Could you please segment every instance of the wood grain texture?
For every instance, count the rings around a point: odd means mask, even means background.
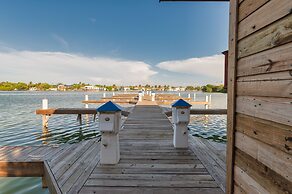
[[[238,149],[237,148],[235,155],[235,164],[240,168],[253,179],[258,183],[264,187],[269,193],[273,193],[282,194],[291,193],[292,189],[292,184],[291,186],[290,182],[285,179],[280,175],[266,166],[261,163],[252,157]]]
[[[292,41],[292,14],[289,15],[260,30],[245,38],[240,40],[238,43],[238,57],[239,59],[245,57],[258,53],[262,51],[266,50],[288,43]]]
[[[236,132],[236,147],[252,157],[261,163],[277,173],[282,176],[286,180],[291,182],[292,180],[292,160],[291,155],[281,151],[267,144],[261,142],[239,132]]]
[[[282,1],[275,0],[271,0],[265,4],[259,9],[257,10],[239,23],[238,28],[238,38],[239,40],[257,31],[278,20],[290,14],[292,7],[292,1],[290,0],[280,0]],[[253,1],[256,5],[255,4],[256,7],[260,5],[260,3],[264,3],[265,1],[262,2],[257,0],[258,1]],[[241,11],[239,6],[239,13],[241,13]],[[277,10],[278,11],[273,11],[273,10]]]
[[[229,30],[229,42],[228,63],[229,61],[228,68],[228,76],[227,99],[227,108],[228,106],[227,113],[227,160],[226,187],[226,193],[231,194],[233,193],[233,188],[234,182],[233,178],[234,152],[234,142],[235,122],[236,88],[236,73],[238,50],[237,46],[238,34],[238,11],[239,1],[235,0],[230,2],[230,6],[229,11],[230,9]]]
[[[291,71],[292,69],[292,43],[288,43],[278,47],[247,57],[243,58],[238,61],[237,71],[237,75],[238,77],[262,74],[284,71]]]
[[[244,0],[241,4],[240,2],[239,9],[239,21],[241,21],[258,9],[266,3],[270,1],[271,0],[256,0],[258,1],[250,0]]]
[[[237,89],[238,87],[237,95],[242,96],[252,96],[271,97],[281,97],[292,98],[292,81],[288,80],[284,80],[286,81],[269,81],[249,82],[241,82],[237,83]]]
[[[269,193],[264,187],[257,182],[251,177],[243,170],[239,167],[235,165],[234,168],[234,178],[237,184],[247,193]]]
[[[237,114],[236,121],[236,130],[250,137],[267,144],[272,146],[273,147],[285,152],[289,154],[292,154],[292,138],[291,140],[292,132],[292,127],[267,120],[265,120],[250,116],[241,114]]]
[[[262,97],[237,96],[237,112],[240,113],[254,117],[255,117],[276,122],[282,124],[290,126],[292,126],[292,102],[291,104],[292,99],[288,98],[282,98]]]

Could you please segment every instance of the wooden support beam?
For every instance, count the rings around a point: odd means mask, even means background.
[[[227,160],[226,158],[227,163],[226,186],[226,193],[231,194],[235,191],[233,190],[234,186],[234,160],[235,126],[235,114],[236,106],[235,108],[236,100],[236,71],[238,55],[237,40],[238,42],[238,14],[239,0],[230,1],[230,6],[229,11],[230,9],[229,30],[229,36],[228,67],[228,74],[227,97],[227,105],[228,109],[227,116]]]
[[[48,109],[38,109],[36,110],[36,114],[45,115],[62,114],[91,114],[96,115],[97,113],[97,112],[96,108],[61,108],[53,109],[55,108],[52,108]],[[129,112],[127,111],[122,111],[122,115],[124,116],[128,116],[129,114]]]
[[[206,115],[214,115],[227,114],[227,109],[191,109],[190,112],[191,115],[197,115],[201,114]],[[172,115],[172,111],[168,111],[164,113],[168,116],[171,116]]]

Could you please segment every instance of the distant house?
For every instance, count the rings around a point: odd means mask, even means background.
[[[50,91],[57,91],[59,89],[57,88],[49,88]]]
[[[66,91],[67,87],[66,89],[66,86],[61,84],[62,85],[58,85],[57,88],[58,91]]]
[[[86,90],[100,90],[100,88],[95,86],[89,85],[88,86],[84,86],[83,89]]]
[[[29,91],[37,91],[37,88],[36,87],[33,87],[29,88]]]
[[[130,91],[130,87],[124,87],[123,90],[126,91]]]

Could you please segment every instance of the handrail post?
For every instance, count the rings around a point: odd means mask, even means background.
[[[172,122],[174,125],[174,129],[173,144],[175,148],[187,148],[188,146],[188,126],[190,119],[190,108],[192,105],[181,99],[172,104]]]
[[[206,100],[205,109],[208,109],[209,107],[209,98],[207,94],[206,96]]]
[[[48,127],[48,123],[49,117],[48,115],[42,115],[42,126],[46,128]],[[42,109],[48,109],[48,99],[43,99],[42,102]]]
[[[152,92],[152,101],[155,101],[155,92]]]
[[[138,94],[139,99],[137,100],[141,102],[143,97],[143,93],[140,91]]]
[[[88,101],[89,100],[89,96],[87,95],[85,95],[85,101]],[[85,103],[85,108],[89,108],[89,107],[88,103]]]
[[[98,108],[97,110],[99,113],[99,129],[101,132],[101,142],[100,159],[100,163],[103,164],[116,164],[119,162],[120,158],[119,134],[119,132],[121,125],[121,109],[115,104],[110,101],[103,105]]]

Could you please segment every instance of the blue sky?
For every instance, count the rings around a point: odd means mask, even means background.
[[[45,81],[52,82],[56,80],[56,76],[64,82],[75,82],[82,81],[91,83],[100,82],[107,84],[114,82],[125,84],[143,83],[184,85],[222,82],[223,62],[221,52],[227,49],[228,29],[228,3],[205,3],[183,2],[159,3],[159,0],[107,0],[85,1],[77,0],[50,1],[20,0],[2,0],[0,4],[0,66],[4,70],[0,74],[1,81],[5,80],[12,81]],[[38,76],[41,71],[48,72],[48,77]],[[112,75],[104,70],[113,71]],[[125,68],[116,68],[123,64]],[[33,72],[27,71],[28,67]],[[144,74],[139,76],[133,74]]]

